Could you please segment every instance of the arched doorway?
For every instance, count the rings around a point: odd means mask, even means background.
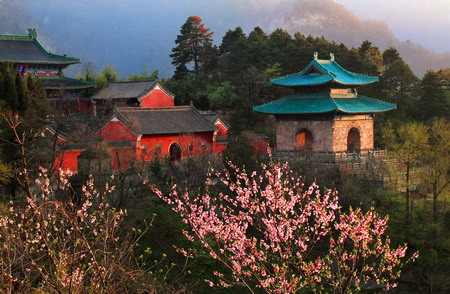
[[[347,139],[347,150],[348,152],[352,152],[359,153],[361,148],[360,132],[359,131],[357,128],[351,128],[348,134]]]
[[[171,162],[172,161],[179,161],[181,158],[181,146],[177,143],[172,143],[169,148],[169,153]]]
[[[295,140],[295,146],[297,149],[301,149],[307,151],[313,151],[314,146],[312,133],[308,130],[308,129],[304,128],[297,132]]]

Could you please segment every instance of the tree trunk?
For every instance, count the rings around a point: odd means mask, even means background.
[[[432,218],[433,216],[433,221],[436,225],[438,217],[437,200],[438,196],[437,187],[437,183],[433,183],[432,194],[433,192],[433,213]]]
[[[410,174],[410,168],[409,164],[407,164],[406,169],[406,192],[405,196],[406,200],[405,221],[406,226],[409,227],[410,221],[410,192],[409,188]]]

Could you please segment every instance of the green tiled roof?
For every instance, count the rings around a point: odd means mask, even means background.
[[[253,107],[253,110],[257,112],[269,114],[310,114],[329,113],[333,112],[338,113],[371,113],[388,111],[396,108],[395,104],[390,103],[359,95],[354,98],[333,98],[327,93],[305,94],[294,94],[290,96],[261,105]]]
[[[96,85],[95,83],[87,82],[82,80],[70,78],[62,76],[40,76],[40,79],[44,88],[49,90],[52,89],[83,89],[95,87]]]
[[[37,37],[35,29],[29,29],[29,35],[0,35],[0,61],[6,61],[16,63],[24,63],[29,64],[33,63],[56,64],[66,65],[80,63],[79,59],[66,56],[67,55],[60,55],[49,52],[44,48],[36,38]]]
[[[289,87],[313,86],[317,85],[321,85],[329,83],[335,83],[345,85],[360,85],[369,84],[378,81],[378,77],[371,76],[350,72],[341,67],[334,59],[334,55],[332,53],[330,60],[321,60],[317,59],[317,53],[315,57],[305,69],[298,73],[278,78],[271,79],[270,81],[272,84]],[[317,69],[312,71],[314,73],[310,73],[312,68]]]

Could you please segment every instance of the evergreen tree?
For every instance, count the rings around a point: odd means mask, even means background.
[[[443,78],[442,72],[436,72],[429,70],[425,75],[420,83],[420,97],[418,111],[419,111],[418,116],[424,120],[427,120],[433,117],[444,117],[449,118],[450,104],[450,93],[446,88],[445,81]]]
[[[366,70],[365,68],[365,73],[375,75],[383,71],[384,67],[383,66],[383,57],[381,53],[378,48],[379,47],[373,46],[372,47],[372,43],[366,40],[361,45],[358,49],[359,53],[364,57],[367,63]]]
[[[29,114],[32,113],[37,117],[44,118],[48,114],[50,110],[50,106],[46,97],[46,94],[41,81],[39,78],[35,78],[28,76],[26,80],[29,99],[29,107],[27,111]]]
[[[202,72],[205,72],[213,64],[217,54],[217,50],[212,44],[212,38],[213,32],[210,32],[210,28],[205,28],[201,18],[197,16],[190,16],[183,25],[180,32],[175,42],[178,45],[172,49],[173,53],[169,56],[173,59],[172,64],[176,66],[174,78],[181,79],[191,72],[197,75]],[[193,70],[188,69],[192,64]]]
[[[392,47],[390,47],[384,51],[382,56],[383,58],[383,64],[385,68],[386,69],[396,61],[401,60],[402,60],[398,51],[398,50]]]
[[[222,40],[222,42],[219,48],[220,54],[223,55],[229,54],[230,52],[234,50],[238,43],[243,41],[247,38],[246,37],[241,27],[236,27],[236,29],[234,30],[228,30],[226,34],[224,36]]]
[[[3,63],[0,67],[0,71],[2,72],[2,76],[1,80],[2,84],[0,90],[0,99],[2,108],[10,110],[17,111],[19,107],[19,97],[16,85],[16,82],[14,70],[10,63]]]
[[[17,90],[18,102],[18,106],[17,111],[18,111],[20,115],[24,115],[26,111],[29,107],[29,97],[27,88],[23,78],[21,76],[17,71],[15,78],[15,85]]]
[[[392,115],[396,115],[398,118],[403,119],[408,117],[412,117],[413,113],[417,107],[416,103],[417,85],[419,80],[415,75],[407,64],[402,60],[400,59],[393,62],[382,75],[380,78],[380,86],[382,91],[381,93],[383,98],[389,101],[397,104],[398,109],[397,113],[392,113]]]

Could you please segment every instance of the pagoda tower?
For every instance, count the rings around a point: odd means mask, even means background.
[[[378,77],[371,76],[349,72],[336,63],[334,55],[330,54],[330,60],[320,60],[315,52],[314,58],[304,70],[294,74],[269,80],[272,84],[293,89],[294,93],[287,97],[254,107],[255,112],[274,115],[276,119],[276,142],[278,151],[289,151],[330,152],[346,152],[363,154],[374,148],[373,136],[374,132],[373,128],[374,114],[395,109],[396,105],[357,94],[357,87],[373,83],[378,81]]]
[[[78,58],[69,57],[65,55],[59,55],[52,53],[45,49],[37,39],[36,29],[28,28],[28,35],[0,35],[0,62],[11,62],[17,70],[23,77],[28,76],[39,77],[55,114],[63,114],[82,112],[93,113],[93,106],[90,99],[79,99],[79,92],[85,89],[95,87],[95,84],[76,79],[69,78],[64,76],[63,69],[73,64],[81,63]]]

